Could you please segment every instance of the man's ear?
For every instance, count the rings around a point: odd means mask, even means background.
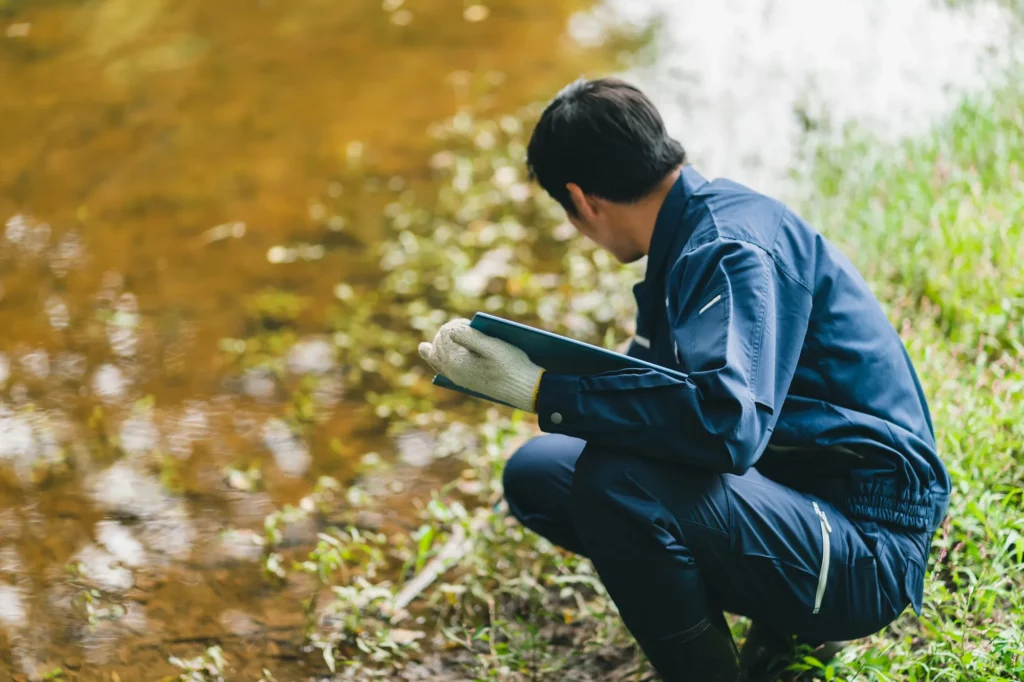
[[[578,214],[588,221],[592,221],[596,213],[596,206],[592,201],[582,190],[576,183],[568,182],[566,187]]]

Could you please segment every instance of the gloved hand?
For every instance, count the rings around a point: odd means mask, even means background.
[[[525,352],[508,343],[487,335],[469,326],[469,319],[456,319],[447,323],[440,328],[432,344],[426,342],[419,344],[419,354],[438,372],[445,375],[459,386],[494,398],[525,411],[534,412],[536,395],[543,369],[531,361]]]

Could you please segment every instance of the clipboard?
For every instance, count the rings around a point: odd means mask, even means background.
[[[652,369],[685,381],[687,374],[630,356],[489,314],[477,312],[471,320],[470,326],[485,334],[507,342],[524,351],[533,362],[546,370],[562,374],[585,376],[622,369],[641,368]],[[432,384],[500,404],[509,405],[504,402],[459,386],[442,374],[435,374]]]

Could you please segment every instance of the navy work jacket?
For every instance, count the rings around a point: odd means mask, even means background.
[[[685,166],[659,211],[650,247],[645,279],[633,288],[638,307],[637,329],[628,354],[686,373],[685,381],[652,369],[617,370],[584,377],[544,372],[535,403],[541,429],[599,443],[603,447],[739,475],[752,467],[776,481],[830,501],[851,516],[932,533],[945,518],[952,483],[937,453],[932,423],[923,390],[902,341],[858,271],[836,247],[781,203],[726,179],[706,180],[690,166]]]

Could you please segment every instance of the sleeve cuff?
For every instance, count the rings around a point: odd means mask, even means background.
[[[538,389],[536,404],[539,425],[542,431],[550,433],[567,433],[580,424],[580,413],[578,409],[578,398],[580,377],[546,371],[542,374]]]

